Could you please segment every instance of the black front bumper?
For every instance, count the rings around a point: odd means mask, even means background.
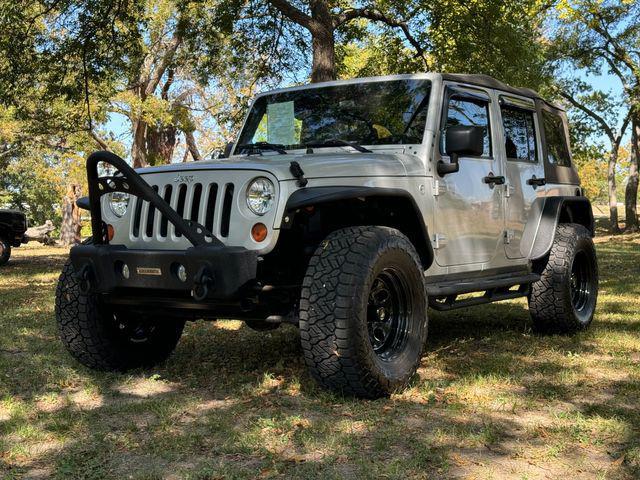
[[[103,294],[112,294],[133,289],[144,289],[158,291],[189,292],[196,301],[204,301],[208,299],[226,299],[234,297],[242,287],[256,278],[257,264],[257,253],[240,247],[201,246],[179,251],[171,250],[132,250],[120,245],[79,245],[71,249],[70,257],[79,280],[81,291]],[[186,280],[182,281],[177,273],[181,264],[186,272]],[[128,270],[128,278],[126,278],[124,270]]]
[[[177,297],[182,299],[187,293],[197,302],[204,303],[208,300],[230,299],[238,296],[240,289],[256,278],[258,258],[257,253],[241,247],[228,247],[202,225],[184,218],[175,210],[137,173],[121,158],[110,152],[92,153],[87,160],[87,174],[92,225],[92,243],[77,246],[72,249],[70,255],[82,293],[112,294],[116,297],[129,296],[135,298],[149,297],[160,298]],[[137,196],[139,200],[148,202],[165,219],[175,227],[176,232],[184,236],[194,247],[184,250],[133,250],[121,245],[109,245],[108,228],[102,217],[100,197],[111,192],[120,192]],[[100,163],[112,166],[111,176],[99,176]]]

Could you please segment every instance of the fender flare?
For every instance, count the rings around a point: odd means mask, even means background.
[[[586,197],[566,196],[555,196],[553,197],[540,197],[535,200],[531,208],[528,221],[524,231],[521,246],[521,253],[526,257],[534,261],[544,257],[550,251],[555,235],[557,225],[562,221],[580,224],[588,229],[592,237],[596,234],[592,209],[590,202]]]
[[[434,259],[434,254],[433,249],[425,220],[415,200],[411,194],[405,190],[396,188],[373,187],[361,186],[327,186],[323,187],[310,187],[297,190],[291,194],[287,201],[285,208],[285,212],[293,212],[301,208],[323,204],[342,200],[363,199],[370,197],[388,197],[401,198],[409,201],[413,208],[417,220],[419,224],[426,255],[425,269],[429,267]],[[283,228],[287,228],[293,221],[293,215],[289,215],[289,223],[283,223]]]

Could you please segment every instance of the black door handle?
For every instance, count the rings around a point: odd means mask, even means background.
[[[503,176],[495,176],[491,173],[489,173],[489,175],[484,177],[483,179],[483,183],[489,184],[490,186],[497,185],[501,185],[505,183],[505,177]]]
[[[538,186],[542,186],[546,185],[546,179],[544,178],[538,178],[534,175],[532,178],[528,179],[526,183],[529,185],[533,186],[535,188]]]

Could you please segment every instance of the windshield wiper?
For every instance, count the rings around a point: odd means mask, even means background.
[[[362,153],[373,153],[372,151],[354,142],[350,142],[342,139],[331,139],[320,143],[313,143],[304,145],[308,148],[311,147],[322,148],[320,147],[343,146],[349,146]]]
[[[256,151],[259,153],[264,150],[269,150],[278,152],[280,154],[287,154],[282,144],[275,144],[267,142],[255,142],[257,143],[243,144],[236,147],[241,150],[249,150],[250,152],[249,154]]]

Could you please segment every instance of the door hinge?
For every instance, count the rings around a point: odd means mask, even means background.
[[[445,246],[447,242],[447,238],[445,235],[436,233],[433,237],[432,240],[432,245],[434,249],[438,249],[443,247]]]
[[[455,188],[453,184],[447,184],[447,183],[437,179],[433,181],[432,191],[434,196],[439,196],[440,194],[448,192],[455,193]]]
[[[441,184],[440,180],[435,179],[433,182],[433,189],[432,187],[433,195],[435,196],[439,196],[440,194],[440,190]]]
[[[506,244],[510,244],[513,240],[515,236],[514,230],[508,229],[504,231],[504,243]]]

